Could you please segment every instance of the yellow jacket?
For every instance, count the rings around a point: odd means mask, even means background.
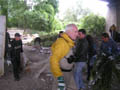
[[[64,33],[63,33],[60,39],[59,37],[55,42],[55,44],[54,42],[51,48],[52,54],[50,57],[50,67],[52,72],[55,77],[58,77],[63,75],[61,69],[60,68],[59,61],[65,56],[66,56],[69,51],[74,45],[74,41],[70,39],[68,35]]]

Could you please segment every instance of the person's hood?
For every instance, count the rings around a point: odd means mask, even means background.
[[[64,33],[60,36],[63,38],[67,41],[71,48],[72,47],[74,46],[74,41],[65,33]]]

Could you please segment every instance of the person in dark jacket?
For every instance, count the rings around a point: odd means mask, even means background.
[[[97,54],[96,45],[92,36],[91,35],[87,35],[86,37],[88,42],[88,58],[87,69],[88,71],[87,80],[90,81],[90,79],[92,72],[91,71],[93,67],[93,65],[96,59]]]
[[[20,76],[19,76],[21,69],[21,59],[20,61],[21,57],[20,59],[21,55],[22,51],[23,53],[22,41],[20,37],[22,36],[18,33],[16,33],[15,36],[16,37],[12,40],[11,45],[11,56],[12,60],[13,70],[15,80],[19,81],[20,80]]]
[[[9,56],[10,52],[10,48],[11,44],[10,37],[9,33],[6,31],[5,44],[5,53],[4,58],[7,59],[8,59],[10,55]]]
[[[41,39],[40,37],[36,37],[34,40],[34,45],[39,45],[40,47]]]
[[[82,73],[84,66],[85,68],[87,60],[88,46],[88,41],[86,39],[86,33],[85,29],[80,29],[78,33],[79,33],[79,35],[78,40],[77,40],[75,49],[74,54],[76,58],[75,62],[74,75],[75,80],[77,87],[79,90],[84,89],[85,89],[85,86],[83,80],[83,71]]]
[[[98,86],[100,90],[109,90],[111,89],[112,75],[112,71],[113,73],[112,69],[114,68],[114,64],[113,60],[117,60],[114,58],[118,55],[118,51],[116,43],[113,39],[111,39],[107,33],[103,33],[102,36],[102,41],[100,49],[100,55],[99,59],[100,57],[99,63],[96,68],[97,68],[97,73],[99,77],[100,75],[100,80],[98,82],[100,86]],[[103,86],[105,87],[100,87]]]
[[[111,36],[114,41],[119,42],[120,42],[120,34],[117,30],[115,25],[113,24],[110,28],[110,30],[109,31]]]
[[[40,37],[36,37],[34,40],[34,47],[39,50],[41,49],[41,38]]]
[[[117,35],[116,26],[113,24],[110,28],[109,33],[110,31],[111,37],[114,38],[112,39],[116,41],[117,39]]]
[[[111,56],[111,60],[113,56],[114,58],[117,54],[118,56],[118,51],[116,42],[112,39],[111,39],[107,33],[103,33],[102,36],[102,43],[100,49],[100,53],[104,53],[106,55],[110,58]]]

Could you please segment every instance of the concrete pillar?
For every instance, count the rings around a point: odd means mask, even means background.
[[[109,31],[110,26],[114,24],[117,26],[117,30],[119,30],[120,32],[120,1],[116,1],[112,2],[109,2],[108,8],[109,7],[106,19],[106,30]]]
[[[117,7],[117,11],[115,12],[117,12],[116,17],[117,15],[117,28],[119,31],[120,33],[120,1],[119,4]]]
[[[0,16],[0,75],[1,77],[4,73],[4,54],[5,40],[5,36],[6,22],[6,17],[4,16]]]

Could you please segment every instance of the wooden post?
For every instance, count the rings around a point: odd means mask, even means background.
[[[4,54],[5,42],[5,38],[6,24],[6,17],[4,16],[0,16],[0,75],[1,77],[4,73]]]

